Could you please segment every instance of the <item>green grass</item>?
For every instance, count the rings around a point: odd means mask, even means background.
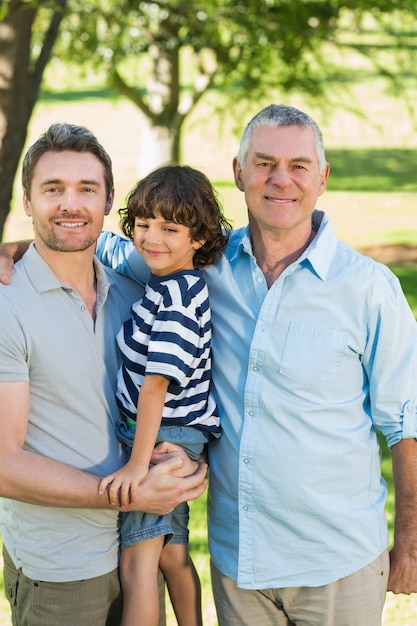
[[[387,148],[361,148],[359,149],[328,149],[326,155],[331,165],[331,173],[328,184],[328,191],[355,191],[412,192],[417,192],[417,151],[413,149]]]
[[[415,317],[417,318],[417,266],[401,266],[393,265],[391,268],[400,280],[403,290],[412,309]]]

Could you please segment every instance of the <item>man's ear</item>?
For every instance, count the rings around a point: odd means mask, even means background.
[[[323,169],[320,174],[320,181],[318,193],[319,196],[322,195],[326,188],[328,177],[329,179],[330,169],[330,165],[328,162],[325,167]]]
[[[105,215],[108,215],[110,212],[113,205],[114,199],[114,189],[112,189],[107,199],[106,204],[105,211]]]
[[[237,157],[234,157],[233,162],[233,167],[234,177],[235,183],[238,189],[243,192],[244,190],[244,186],[241,175],[242,169],[237,159]]]
[[[23,204],[26,215],[30,217],[31,215],[32,217],[32,210],[30,201],[27,195],[26,191],[23,191]]]

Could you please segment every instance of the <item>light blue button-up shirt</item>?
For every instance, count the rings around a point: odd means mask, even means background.
[[[351,574],[373,561],[389,544],[384,509],[387,488],[381,476],[380,455],[375,429],[381,429],[391,446],[404,437],[417,437],[417,325],[397,279],[389,269],[338,241],[328,219],[317,211],[312,222],[319,232],[302,256],[285,270],[269,289],[253,255],[248,227],[234,232],[221,262],[205,270],[211,301],[213,326],[213,389],[219,408],[224,435],[210,446],[209,537],[210,554],[217,568],[244,588],[255,589],[290,586],[320,586]],[[98,250],[102,260],[143,281],[146,277],[143,264],[132,245],[108,233],[100,239]]]

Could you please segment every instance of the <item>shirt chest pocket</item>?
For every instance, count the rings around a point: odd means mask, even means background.
[[[304,386],[312,386],[333,382],[337,379],[343,356],[348,349],[348,333],[328,328],[292,322],[288,326],[288,331],[283,350],[279,371],[282,375]]]

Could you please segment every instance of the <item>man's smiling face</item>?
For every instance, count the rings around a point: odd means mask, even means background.
[[[235,159],[234,164],[235,181],[239,189],[244,192],[249,213],[250,221],[255,221],[261,231],[292,231],[300,227],[311,227],[311,215],[315,207],[317,199],[324,191],[329,171],[328,165],[320,171],[313,130],[296,126],[284,126],[275,128],[268,126],[258,126],[253,131],[245,164],[241,167]]]
[[[106,190],[103,165],[95,155],[85,152],[65,151],[61,152],[47,152],[41,156],[35,167],[30,189],[30,199],[25,193],[23,200],[26,213],[32,217],[37,243],[57,251],[74,252],[84,250],[95,244],[103,226],[104,217],[110,210],[113,198],[106,198]]]

